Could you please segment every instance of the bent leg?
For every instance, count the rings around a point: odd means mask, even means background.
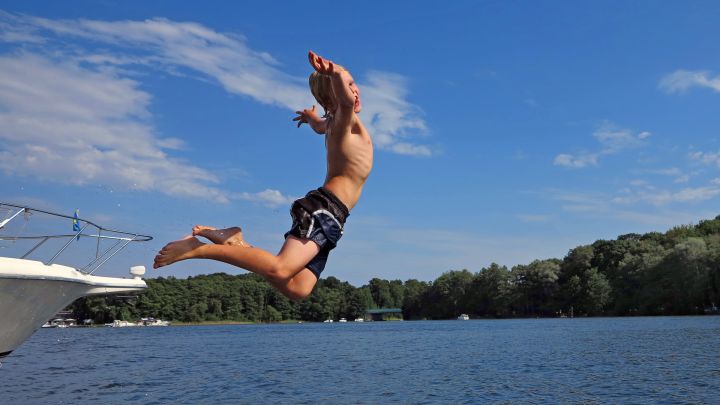
[[[320,249],[316,243],[309,240],[303,240],[289,235],[278,255],[274,255],[260,248],[221,244],[204,244],[194,237],[188,237],[168,244],[155,256],[154,268],[162,267],[183,260],[203,258],[220,261],[248,270],[262,276],[283,293],[301,292],[306,291],[310,280],[306,274],[297,280],[293,280],[318,253]],[[307,270],[312,280],[313,287],[316,280],[314,274]]]
[[[293,300],[298,300],[303,299],[310,295],[314,287],[317,282],[317,278],[313,272],[306,268],[304,268],[293,277],[281,283],[270,283],[278,290],[287,297]]]

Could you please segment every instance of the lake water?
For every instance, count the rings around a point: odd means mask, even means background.
[[[720,403],[720,316],[694,317],[491,320],[213,326],[150,328],[89,328],[40,330],[3,362],[0,371],[0,404],[157,403],[489,403]]]

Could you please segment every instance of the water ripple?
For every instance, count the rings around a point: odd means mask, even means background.
[[[720,357],[716,349],[720,344],[720,317],[686,317],[678,318],[621,318],[423,322],[382,322],[358,324],[249,325],[155,328],[42,329],[4,361],[0,373],[0,403],[138,403],[149,404],[172,403],[344,403],[565,403],[720,403]]]

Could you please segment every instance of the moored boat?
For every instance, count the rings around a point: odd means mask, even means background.
[[[130,271],[132,278],[105,277],[94,275],[105,263],[132,242],[149,241],[153,237],[105,228],[84,219],[13,204],[0,203],[0,215],[5,214],[5,218],[0,221],[0,241],[11,244],[8,249],[0,250],[1,253],[11,252],[16,253],[15,257],[0,256],[0,357],[8,355],[59,311],[78,298],[85,296],[136,292],[146,288],[146,284],[141,278],[145,271],[144,266],[133,266]],[[90,255],[89,262],[83,266],[64,265],[56,263],[60,255],[74,245],[79,245],[82,237],[83,243],[92,240],[94,255]],[[34,221],[42,222],[46,219],[58,221],[68,226],[72,220],[73,233],[51,233],[45,224],[28,231],[27,224],[32,215]]]

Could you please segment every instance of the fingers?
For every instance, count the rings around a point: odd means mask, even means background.
[[[298,111],[295,113],[298,113],[300,115],[292,119],[292,121],[298,121],[297,125],[298,129],[303,123],[308,123],[307,118],[303,112]]]
[[[312,51],[309,51],[308,55],[309,61],[315,70],[322,74],[329,74],[334,72],[334,66],[333,62],[318,55]]]
[[[309,51],[308,55],[309,61],[311,65],[316,71],[320,71],[320,67],[317,61],[318,57],[313,51]]]
[[[324,60],[321,57],[317,56],[316,55],[315,60],[316,70],[321,73],[325,73],[326,68],[325,68],[324,64]]]
[[[329,61],[329,60],[322,58],[321,59],[321,63],[325,74],[326,73],[332,73],[331,66],[332,66],[332,62]]]

